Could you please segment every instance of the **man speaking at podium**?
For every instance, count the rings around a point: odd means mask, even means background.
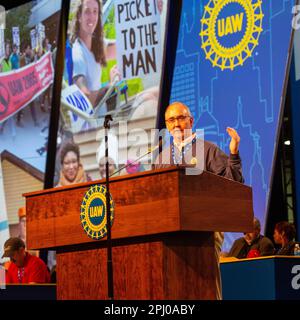
[[[243,183],[241,160],[238,149],[239,149],[240,138],[237,132],[232,128],[227,127],[227,132],[231,138],[229,147],[230,151],[230,155],[228,156],[214,144],[198,138],[192,130],[194,119],[188,107],[184,104],[180,102],[175,102],[168,106],[165,112],[165,120],[166,126],[173,138],[173,141],[169,147],[165,148],[157,158],[155,168],[164,168],[170,165],[196,165],[203,162],[202,169],[224,177]],[[217,299],[222,299],[220,268],[218,263],[222,245],[224,238],[224,234],[220,232],[215,232],[215,251],[217,264],[216,268],[217,272],[217,277],[216,282],[217,286]],[[202,151],[197,153],[197,149]]]
[[[237,132],[232,128],[227,127],[227,132],[231,138],[230,147],[230,156],[228,157],[222,150],[212,143],[207,141],[202,141],[201,139],[197,139],[196,134],[192,132],[192,130],[194,119],[188,107],[184,104],[180,102],[175,102],[168,106],[165,112],[165,120],[166,126],[173,138],[173,143],[160,154],[156,161],[156,168],[161,168],[170,165],[174,165],[178,164],[183,165],[194,165],[201,161],[201,159],[196,159],[194,155],[198,154],[195,149],[204,150],[204,163],[203,170],[205,170],[230,179],[243,183],[242,168],[238,149],[239,149],[240,138]]]

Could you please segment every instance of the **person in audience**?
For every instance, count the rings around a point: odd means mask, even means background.
[[[23,284],[46,283],[50,283],[50,275],[46,265],[40,258],[33,256],[25,250],[25,243],[20,238],[16,237],[14,238],[9,238],[4,244],[4,253],[2,258],[6,257],[10,258],[11,262],[6,273],[6,284]]]
[[[233,244],[228,255],[230,257],[235,257],[239,259],[248,258],[256,258],[254,257],[273,255],[274,253],[274,245],[270,239],[260,234],[261,228],[260,222],[257,218],[253,218],[253,231],[249,233],[245,233],[244,236],[236,240]]]
[[[290,223],[286,221],[281,221],[276,224],[274,230],[273,239],[274,237],[274,242],[278,245],[280,245],[280,248],[276,251],[276,255],[294,255],[294,247],[296,243],[294,239],[296,235],[296,230],[293,224]]]
[[[72,184],[81,183],[91,181],[91,179],[88,175],[84,170],[82,165],[80,162],[80,154],[78,145],[71,142],[67,142],[64,146],[61,151],[61,170],[59,182],[57,186],[64,186]]]

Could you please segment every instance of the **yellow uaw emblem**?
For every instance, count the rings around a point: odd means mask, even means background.
[[[210,60],[213,66],[221,68],[223,70],[227,69],[232,70],[239,65],[242,66],[247,59],[252,56],[253,51],[258,44],[260,35],[263,30],[262,25],[263,18],[262,7],[262,0],[210,0],[205,7],[203,16],[201,20],[201,30],[200,35],[202,43],[201,47],[204,50],[206,59]]]
[[[197,161],[198,163],[197,158],[193,157],[190,162],[191,165],[197,165]]]
[[[104,237],[107,233],[106,218],[107,211],[106,204],[106,187],[103,185],[95,185],[90,187],[88,191],[86,192],[82,201],[80,213],[80,220],[83,228],[86,233],[90,238],[98,240]],[[110,194],[111,219],[111,226],[114,219],[114,203],[112,198]]]

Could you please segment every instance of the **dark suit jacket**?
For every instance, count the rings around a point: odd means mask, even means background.
[[[261,235],[250,245],[248,244],[244,238],[244,237],[237,239],[233,244],[228,256],[233,257],[235,257],[241,259],[246,258],[250,250],[254,250],[255,249],[259,251],[261,256],[266,256],[273,255],[274,253],[274,246],[270,239]]]

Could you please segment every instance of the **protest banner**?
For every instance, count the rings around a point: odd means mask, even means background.
[[[53,74],[54,76],[51,52],[46,54],[38,61],[20,69],[5,73],[0,74],[0,123],[12,116],[17,112],[25,107],[32,101],[48,88],[53,81]]]

